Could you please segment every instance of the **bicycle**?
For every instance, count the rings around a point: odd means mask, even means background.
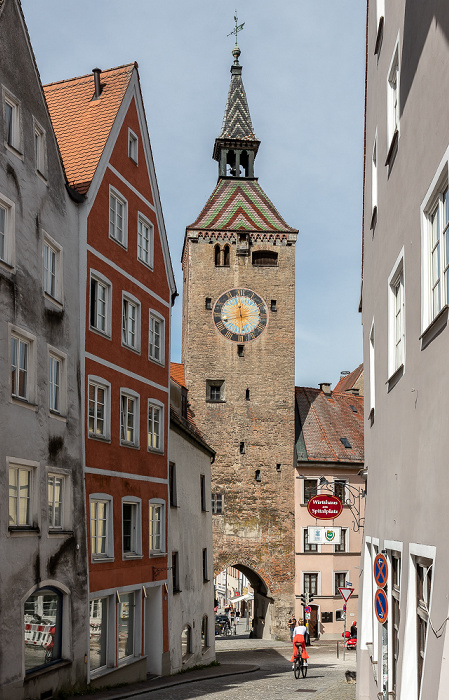
[[[294,660],[294,675],[296,679],[300,679],[299,678],[301,674],[304,679],[307,675],[308,666],[302,657],[302,647],[298,642],[296,645],[298,650],[298,654]]]

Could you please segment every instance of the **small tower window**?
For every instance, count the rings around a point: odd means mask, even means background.
[[[274,251],[264,250],[261,250],[252,252],[252,262],[253,266],[278,266],[278,253]]]
[[[246,400],[250,400],[250,390],[248,387],[246,390],[246,394],[245,398]]]
[[[217,243],[214,248],[214,253],[215,267],[220,266],[221,260],[220,261],[221,256],[221,252],[220,247]]]
[[[271,305],[270,307],[272,312],[276,312],[277,311],[277,307],[276,300],[271,299]]]
[[[282,464],[278,463],[276,465],[276,471],[279,472],[281,471],[281,465]]]
[[[223,265],[227,267],[231,266],[230,265],[230,248],[229,244],[224,246],[223,255]]]
[[[244,345],[238,345],[237,348],[237,352],[239,357],[244,357]]]
[[[260,470],[256,470],[255,473],[255,479],[257,482],[261,482]]]
[[[212,302],[211,298],[207,297],[205,299],[205,309],[207,310],[211,310],[212,308]]]
[[[243,440],[241,443],[240,441],[240,454],[245,454],[245,444]]]

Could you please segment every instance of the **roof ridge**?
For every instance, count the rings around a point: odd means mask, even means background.
[[[93,78],[93,73],[92,72],[79,76],[75,76],[71,78],[63,79],[44,84],[43,88],[47,88],[55,85],[59,85],[65,83],[70,83],[77,80],[81,80],[85,78]],[[130,63],[102,70],[100,75],[110,72],[126,68],[134,67],[138,68],[138,63],[135,61]]]

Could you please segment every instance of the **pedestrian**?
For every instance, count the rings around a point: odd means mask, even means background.
[[[357,621],[354,621],[351,626],[350,630],[350,634],[351,638],[353,638],[357,639]]]
[[[291,637],[291,641],[293,641],[294,633],[294,629],[296,626],[296,619],[292,612],[291,615],[288,621],[288,626],[290,630]]]

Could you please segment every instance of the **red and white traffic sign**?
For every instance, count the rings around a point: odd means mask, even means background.
[[[307,613],[311,613],[311,606],[305,606],[304,610],[306,614]]]
[[[382,554],[378,554],[375,558],[374,563],[374,575],[375,581],[378,587],[384,588],[387,582],[388,576],[388,565],[386,557]]]
[[[339,587],[339,591],[341,595],[345,602],[346,603],[351,596],[354,591],[354,588],[344,587]]]

